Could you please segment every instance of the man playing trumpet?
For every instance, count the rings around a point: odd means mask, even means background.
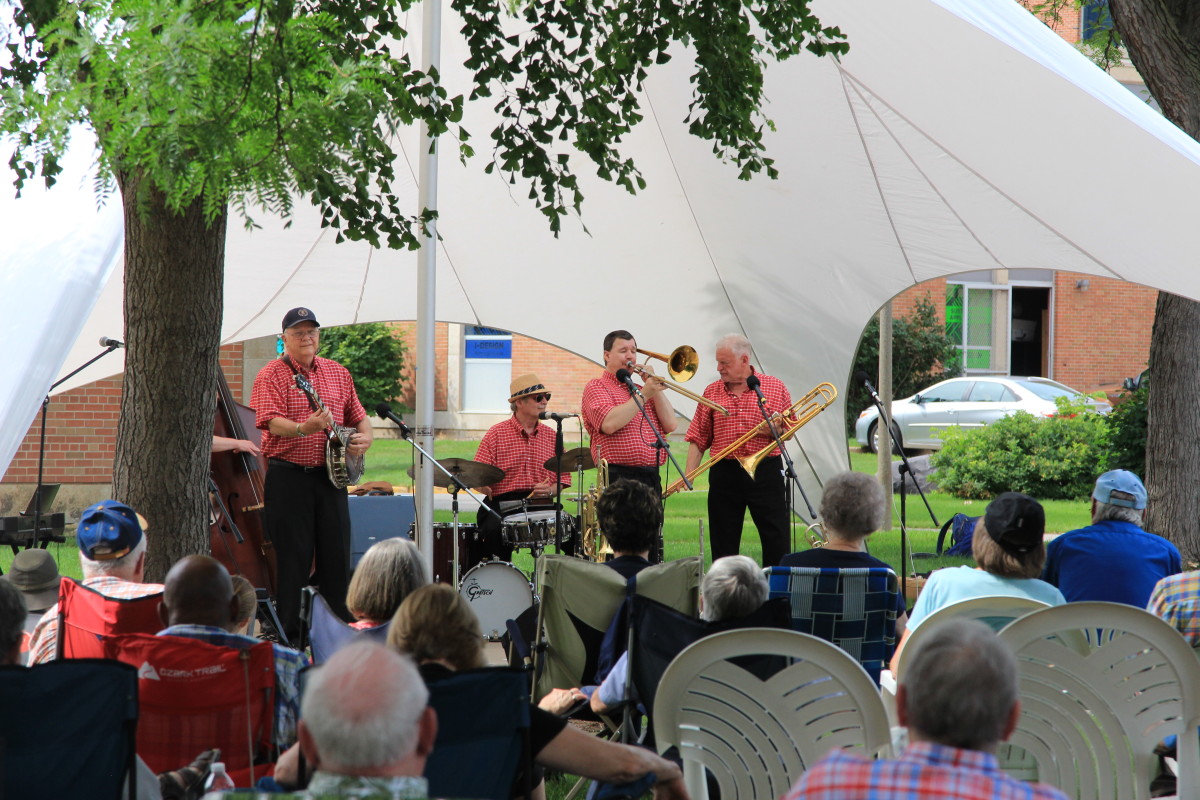
[[[675,430],[677,424],[674,410],[664,392],[665,382],[647,366],[639,368],[646,381],[639,389],[648,415],[643,416],[630,392],[629,385],[618,379],[618,374],[631,372],[638,356],[636,342],[632,334],[622,329],[608,333],[603,342],[604,374],[585,385],[582,403],[582,416],[591,440],[591,450],[594,461],[599,465],[601,458],[608,460],[610,481],[626,478],[642,481],[661,494],[661,483],[658,469],[667,455],[655,447],[656,438],[650,428],[651,424],[664,436]]]
[[[738,458],[750,456],[771,445],[775,438],[764,424],[758,397],[746,380],[752,376],[756,377],[765,400],[768,415],[787,413],[792,403],[788,390],[778,378],[756,372],[750,361],[751,346],[747,338],[730,333],[716,342],[717,370],[721,378],[705,388],[703,396],[728,410],[729,416],[719,415],[705,405],[698,405],[685,439],[690,443],[685,473],[690,475],[699,465],[704,452],[722,453],[756,425],[762,433],[750,438],[734,451],[726,453],[710,470],[708,502],[710,542],[713,559],[739,554],[743,523],[747,507],[760,536],[763,566],[776,566],[788,551],[789,511],[787,507],[781,454],[777,446],[762,460],[752,478],[739,463]]]

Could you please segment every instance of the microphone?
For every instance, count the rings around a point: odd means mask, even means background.
[[[756,374],[751,373],[746,379],[746,384],[748,388],[754,391],[758,398],[760,405],[765,408],[766,406],[766,399],[760,387],[760,381]]]
[[[632,379],[632,374],[628,369],[622,368],[615,373],[616,378],[627,386],[632,394],[642,395],[639,389]]]
[[[387,403],[381,401],[375,408],[377,415],[381,418],[389,420],[398,425],[403,438],[408,439],[411,435],[411,431],[402,419],[393,412]]]
[[[99,340],[99,345],[102,347],[117,348],[121,348],[125,346],[124,343],[118,340],[102,336]]]
[[[863,384],[871,396],[877,403],[882,403],[877,393],[875,388],[870,381],[866,371],[859,369],[854,376],[854,381]]]
[[[580,415],[573,413],[563,413],[545,411],[538,413],[538,418],[541,420],[547,420],[560,421],[571,418],[576,418]]]

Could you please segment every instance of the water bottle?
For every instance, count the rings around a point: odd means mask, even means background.
[[[205,792],[217,792],[233,790],[235,786],[234,782],[227,773],[224,762],[213,762],[210,774],[205,784]]]

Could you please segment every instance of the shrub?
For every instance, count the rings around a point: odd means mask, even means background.
[[[961,374],[960,355],[955,342],[946,335],[944,325],[937,319],[937,310],[927,294],[919,300],[910,315],[893,320],[892,392],[895,399],[909,396],[937,382]],[[860,369],[869,375],[874,385],[878,386],[878,362],[879,320],[876,314],[867,325],[858,346],[851,375]],[[852,433],[860,412],[871,404],[871,398],[864,387],[855,383],[847,388],[845,411],[847,432]]]
[[[1108,451],[1108,425],[1104,416],[1086,411],[1083,402],[1059,398],[1057,416],[1041,419],[1023,411],[1001,419],[983,428],[971,429],[951,428],[944,432],[942,449],[933,455],[932,462],[937,471],[935,480],[941,489],[964,498],[987,499],[1005,491],[1023,492],[1039,499],[1081,499],[1089,496],[1096,476],[1105,470]]]
[[[1108,469],[1126,469],[1140,476],[1145,476],[1145,453],[1147,430],[1149,382],[1144,382],[1136,391],[1124,393],[1114,406],[1113,411],[1108,415],[1110,450]]]
[[[370,414],[378,403],[391,401],[401,395],[401,371],[403,366],[405,349],[403,341],[384,323],[366,323],[355,325],[326,328],[321,329],[319,355],[341,363],[351,374],[360,401]],[[396,409],[400,414],[404,409]]]

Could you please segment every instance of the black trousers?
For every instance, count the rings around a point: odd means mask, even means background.
[[[308,584],[314,557],[316,565],[315,583],[335,614],[347,620],[351,619],[345,605],[350,571],[350,522],[346,490],[333,487],[324,468],[306,468],[271,459],[265,481],[265,525],[276,551],[278,583],[276,594],[277,611],[289,639],[294,641],[299,632],[299,606],[301,589]]]
[[[776,566],[789,550],[789,514],[787,506],[781,456],[763,458],[753,478],[732,458],[722,460],[711,468],[708,505],[712,559],[739,554],[745,513],[748,508],[761,540],[763,566]]]

